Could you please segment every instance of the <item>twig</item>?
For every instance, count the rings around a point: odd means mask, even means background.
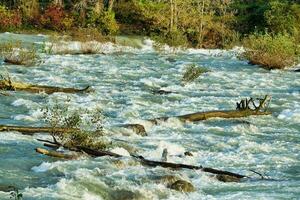
[[[265,178],[262,174],[257,172],[253,170],[249,170],[252,172],[260,176],[262,180],[265,180]]]

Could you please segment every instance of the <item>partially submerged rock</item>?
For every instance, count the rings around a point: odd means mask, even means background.
[[[136,133],[138,135],[143,136],[147,136],[147,133],[144,126],[139,124],[127,124],[120,126],[124,128],[130,129]]]
[[[167,175],[163,176],[157,177],[159,183],[166,185],[166,187],[177,191],[184,192],[186,193],[195,191],[195,187],[189,182],[185,180],[184,180],[179,177],[175,175]]]
[[[134,192],[129,190],[121,189],[116,189],[118,190],[114,190],[111,195],[111,199],[122,200],[143,200],[148,199],[139,192]]]
[[[174,190],[186,193],[193,192],[195,191],[195,187],[189,182],[184,180],[179,180],[175,182],[169,187],[169,188]]]

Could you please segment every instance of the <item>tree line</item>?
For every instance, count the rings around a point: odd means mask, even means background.
[[[23,28],[40,28],[61,31],[65,31],[79,27],[84,28],[95,28],[104,35],[112,35],[120,33],[125,34],[132,34],[147,35],[175,46],[180,45],[205,48],[224,48],[236,43],[246,36],[255,33],[287,34],[293,37],[298,41],[300,40],[300,0],[0,0],[0,30],[5,31],[10,29]]]

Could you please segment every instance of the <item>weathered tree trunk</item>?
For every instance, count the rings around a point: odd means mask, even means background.
[[[156,161],[148,160],[144,158],[141,156],[135,156],[141,163],[147,166],[155,167],[159,166],[164,168],[181,169],[186,169],[201,170],[201,171],[219,175],[226,175],[231,176],[237,178],[250,178],[246,176],[226,171],[219,170],[211,168],[201,167],[203,166],[197,166],[182,164],[172,163],[168,162]]]
[[[36,150],[36,152],[41,154],[53,157],[64,159],[68,159],[68,160],[72,159],[76,159],[80,156],[76,155],[70,155],[62,153],[55,151],[50,151],[45,149],[39,148],[34,149]]]
[[[174,6],[175,2],[174,1],[176,0],[170,0],[170,31],[171,33],[174,29],[174,25],[175,11],[175,4]]]
[[[237,105],[236,110],[234,110],[214,111],[202,112],[195,113],[177,116],[176,116],[172,118],[177,118],[182,121],[185,122],[193,122],[206,120],[212,118],[239,118],[246,117],[254,115],[269,115],[272,113],[267,111],[267,108],[271,100],[271,96],[265,95],[265,97],[261,99],[255,99],[259,101],[259,105],[256,105],[255,100],[252,98],[247,99],[243,99],[235,104]],[[158,118],[150,120],[149,121],[155,124],[159,123],[159,121],[165,121],[172,117],[160,117],[162,118]]]
[[[78,129],[60,128],[44,127],[30,127],[14,126],[10,126],[0,125],[0,132],[16,131],[21,133],[25,135],[33,135],[36,133],[64,133],[74,131]]]
[[[173,117],[164,117],[148,120],[155,124],[157,124],[161,121],[165,121],[169,119],[170,118],[177,118],[181,121],[186,122],[194,122],[201,121],[213,118],[239,118],[246,117],[254,115],[269,115],[272,113],[266,111],[266,112],[250,110],[229,110],[225,111],[215,111],[201,112],[184,115],[177,116]]]
[[[157,167],[159,166],[165,168],[169,168],[178,170],[179,169],[184,169],[201,170],[201,171],[217,175],[223,175],[235,178],[235,182],[237,179],[246,178],[250,178],[250,177],[243,175],[226,171],[219,170],[211,168],[201,167],[203,166],[197,166],[182,164],[172,163],[168,162],[156,161],[148,160],[141,156],[135,155],[130,155],[134,158],[138,160],[142,164],[146,166],[153,167]],[[114,157],[118,158],[123,156],[107,151],[103,151],[95,150],[84,147],[75,147],[76,151],[83,152],[91,156],[96,157],[101,157],[105,156]],[[49,156],[61,158],[66,159],[71,159],[65,156],[65,154],[57,153],[59,152],[45,150],[45,149],[38,148],[35,150],[39,153]]]
[[[83,89],[69,88],[64,88],[51,86],[37,85],[28,84],[24,83],[10,82],[4,81],[0,81],[0,90],[15,91],[24,91],[33,93],[37,93],[44,92],[47,94],[51,94],[56,92],[71,93],[76,93],[87,92],[91,91],[91,90],[90,86],[87,87]]]

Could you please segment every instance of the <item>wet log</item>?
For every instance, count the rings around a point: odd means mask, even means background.
[[[260,102],[258,103],[260,104],[256,105],[255,100],[252,98],[241,100],[242,101],[236,103],[237,105],[236,110],[213,111],[201,112],[177,116],[172,117],[184,122],[194,122],[201,121],[213,118],[223,118],[227,119],[232,118],[238,118],[247,117],[255,115],[268,115],[272,114],[271,112],[267,111],[269,104],[271,100],[271,96],[265,95],[265,97],[261,99],[255,99]],[[163,117],[159,118],[148,120],[154,124],[158,124],[161,121],[166,121],[170,118],[173,118],[171,117]]]
[[[130,156],[136,159],[142,164],[146,166],[153,167],[157,167],[159,166],[165,168],[169,168],[178,170],[179,169],[185,169],[200,170],[204,172],[211,173],[217,175],[224,175],[232,177],[236,179],[246,178],[250,178],[250,177],[243,175],[226,171],[218,170],[216,169],[199,166],[197,166],[182,164],[173,163],[161,161],[154,161],[146,159],[144,157],[137,155],[132,155]],[[74,148],[71,149],[79,152],[83,152],[91,156],[96,157],[102,157],[106,156],[119,158],[123,156],[121,155],[107,151],[94,150],[86,147],[82,147],[78,146]],[[58,156],[55,154],[52,155],[48,153],[46,149],[46,153],[42,153],[45,155],[56,157]],[[52,145],[56,142],[59,146],[58,142],[44,141],[49,143]],[[61,156],[63,155],[58,155]]]
[[[15,132],[13,131],[19,132],[25,135],[33,135],[36,133],[64,133],[78,130],[76,129],[64,128],[60,128],[42,127],[30,127],[14,126],[10,126],[0,125],[0,132]]]
[[[62,153],[55,151],[50,151],[45,149],[39,148],[37,148],[35,149],[37,153],[38,153],[52,157],[64,159],[68,159],[68,160],[72,159],[76,159],[80,156],[76,155],[71,155]]]
[[[13,82],[5,80],[1,80],[3,81],[0,81],[0,90],[13,91],[23,91],[33,93],[41,93],[43,92],[47,94],[51,94],[56,92],[69,93],[78,93],[91,92],[92,90],[89,85],[88,87],[82,89],[70,88],[66,88],[50,86],[40,85],[36,85],[24,83]]]
[[[172,117],[164,117],[148,120],[154,124],[158,124],[161,121],[166,121],[171,118],[178,118],[180,121],[185,122],[194,122],[206,120],[213,118],[223,118],[227,119],[232,118],[237,118],[248,117],[254,115],[269,115],[273,113],[267,111],[263,112],[262,111],[246,110],[227,110],[223,111],[216,111],[200,112],[189,114]]]
[[[75,148],[79,151],[81,151],[91,156],[96,157],[101,157],[106,156],[115,157],[119,158],[117,157],[122,157],[121,155],[107,151],[94,150],[86,147],[82,147],[78,146]]]
[[[218,170],[216,169],[199,166],[188,165],[184,164],[180,164],[167,162],[157,161],[148,160],[141,156],[133,156],[136,158],[143,164],[147,166],[155,167],[159,166],[164,168],[181,169],[186,169],[201,170],[201,171],[210,173],[218,175],[225,175],[230,176],[241,179],[242,178],[249,178],[248,176],[242,175],[239,174],[226,171]]]

